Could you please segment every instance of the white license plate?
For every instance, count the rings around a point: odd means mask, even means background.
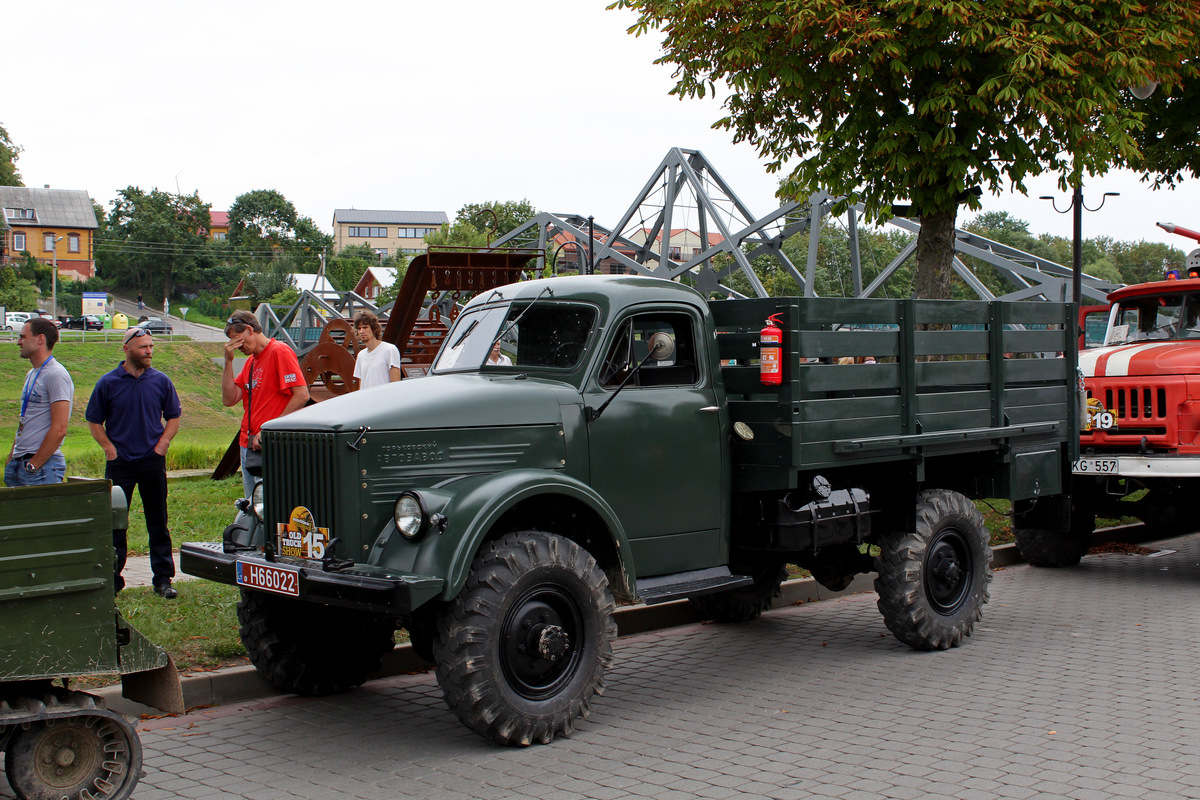
[[[271,592],[298,597],[299,593],[298,570],[290,569],[253,562],[236,561],[235,565],[236,569],[236,581],[239,585]]]
[[[1118,460],[1114,458],[1085,458],[1074,461],[1073,468],[1073,472],[1077,474],[1116,474],[1118,470]]]

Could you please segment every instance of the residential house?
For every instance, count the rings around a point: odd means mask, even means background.
[[[340,252],[343,248],[353,245],[369,245],[379,256],[412,255],[424,253],[427,248],[423,238],[447,225],[449,221],[445,212],[336,209],[333,216],[334,253]]]
[[[380,267],[368,267],[353,289],[356,294],[365,299],[374,301],[379,296],[383,290],[392,286],[397,279],[398,270],[394,268]]]
[[[1,186],[0,203],[8,229],[4,233],[4,242],[0,252],[0,258],[9,261],[21,258],[26,252],[47,265],[57,262],[59,277],[68,280],[84,280],[95,276],[95,236],[98,226],[92,200],[86,191],[43,188],[13,187]]]
[[[670,259],[677,262],[685,262],[702,252],[702,250],[719,244],[725,239],[718,233],[708,232],[708,247],[702,248],[703,240],[699,232],[684,228],[676,228],[671,231],[669,242],[669,250],[665,255]],[[644,243],[650,231],[644,228],[633,233],[627,238],[640,244]],[[655,236],[655,249],[661,251],[662,231]]]
[[[210,239],[216,241],[222,241],[227,239],[229,231],[229,215],[227,211],[210,211],[210,218],[211,224],[208,233]]]
[[[290,273],[296,289],[300,291],[307,291],[328,302],[334,302],[340,299],[340,294],[325,276],[312,273]],[[238,284],[230,298],[231,308],[248,308],[249,304],[248,300],[249,296],[244,294],[245,277]]]

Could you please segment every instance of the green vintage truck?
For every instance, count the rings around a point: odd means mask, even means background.
[[[958,646],[979,620],[991,577],[988,533],[970,497],[1059,502],[1077,438],[1073,312],[1069,305],[786,298],[709,301],[680,283],[643,277],[601,276],[534,280],[479,293],[456,319],[429,375],[323,402],[265,425],[264,480],[222,542],[184,545],[180,561],[187,573],[241,586],[240,628],[253,664],[283,690],[315,695],[353,688],[377,669],[398,625],[408,629],[414,648],[433,662],[448,705],[471,730],[503,744],[548,742],[587,715],[613,657],[614,601],[656,603],[686,598],[708,619],[736,622],[755,618],[777,593],[788,563],[801,564],[828,588],[843,588],[856,574],[877,570],[878,605],[888,628],[904,643],[928,650]],[[759,330],[771,314],[782,322],[782,376],[778,386],[760,381]],[[838,365],[834,359],[871,356],[877,363]],[[1060,357],[1005,359],[1005,354],[1048,353]],[[488,360],[498,342],[503,358]]]
[[[26,800],[126,800],[133,792],[142,773],[142,748],[135,729],[119,714],[105,708],[100,697],[70,687],[72,678],[121,673],[124,696],[172,712],[183,712],[180,680],[168,654],[142,637],[118,612],[114,603],[113,530],[127,526],[127,506],[123,493],[106,481],[73,479],[56,485],[0,489],[0,506],[5,520],[0,525],[0,739],[7,778],[17,797]]]

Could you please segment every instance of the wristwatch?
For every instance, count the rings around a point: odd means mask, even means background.
[[[39,470],[33,466],[31,458],[25,461],[24,464],[26,471],[31,472],[35,472]]]

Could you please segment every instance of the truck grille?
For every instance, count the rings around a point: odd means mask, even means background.
[[[285,431],[268,431],[264,437],[264,468],[265,516],[269,531],[275,530],[276,523],[285,521],[296,506],[305,506],[321,524],[327,525],[337,518],[338,506],[335,460],[334,456],[335,434]]]
[[[1186,386],[1182,383],[1163,382],[1152,378],[1139,380],[1126,378],[1119,381],[1089,379],[1087,383],[1088,397],[1099,398],[1106,409],[1115,416],[1116,428],[1106,431],[1096,429],[1082,432],[1081,443],[1085,445],[1104,445],[1140,447],[1143,436],[1151,447],[1173,449],[1178,446],[1178,416],[1180,407],[1186,400]]]

